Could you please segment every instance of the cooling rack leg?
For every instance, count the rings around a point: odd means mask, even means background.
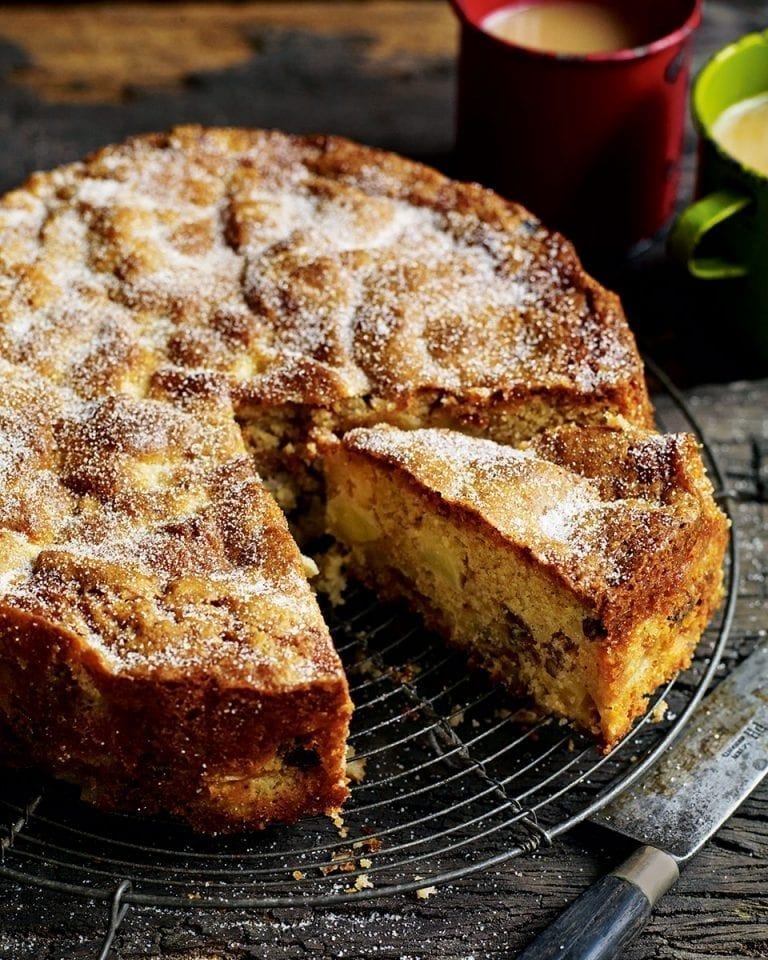
[[[123,896],[133,888],[130,880],[123,880],[116,889],[111,904],[108,928],[99,953],[97,960],[107,960],[118,929],[130,907],[129,903],[123,903]]]

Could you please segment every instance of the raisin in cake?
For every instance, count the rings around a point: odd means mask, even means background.
[[[329,530],[349,548],[352,572],[386,597],[404,597],[425,619],[501,683],[528,695],[543,710],[569,719],[610,746],[623,736],[646,707],[648,695],[690,662],[691,654],[720,599],[727,521],[714,502],[693,436],[664,435],[628,428],[566,426],[542,433],[523,451],[446,430],[403,431],[385,426],[351,431],[327,456]]]
[[[29,371],[0,363],[0,754],[6,762],[29,763],[82,785],[84,796],[106,808],[170,811],[204,831],[235,829],[337,808],[346,796],[345,745],[351,708],[345,676],[306,578],[301,557],[282,514],[257,477],[230,411],[199,405],[193,414],[156,401],[111,396],[85,402]]]

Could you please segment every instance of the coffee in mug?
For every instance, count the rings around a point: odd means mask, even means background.
[[[491,34],[509,42],[536,50],[567,54],[585,54],[615,51],[632,48],[643,42],[641,34],[623,11],[594,2],[581,2],[577,0],[564,0],[564,2],[535,3],[528,5],[511,5],[495,11],[485,18],[481,26]]]
[[[701,0],[598,0],[451,0],[461,23],[456,146],[457,172],[461,178],[479,181],[529,208],[549,226],[564,231],[591,262],[620,256],[635,243],[653,236],[674,212],[680,169],[692,36],[700,20]],[[565,52],[576,44],[582,52]]]

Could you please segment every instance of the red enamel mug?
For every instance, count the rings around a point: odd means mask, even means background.
[[[488,16],[502,7],[531,6],[533,0],[450,0],[461,24],[457,113],[457,160],[461,177],[479,181],[526,205],[549,226],[562,230],[585,249],[602,254],[620,254],[639,241],[654,235],[672,216],[678,190],[693,34],[701,20],[701,0],[597,0],[600,4],[633,19],[633,34],[645,41],[630,49],[581,55],[544,52],[521,46],[489,34],[482,26]]]

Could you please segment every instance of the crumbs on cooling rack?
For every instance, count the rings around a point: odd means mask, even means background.
[[[359,758],[361,759],[347,760],[346,771],[348,779],[355,783],[360,783],[365,779],[366,758]]]
[[[366,838],[356,841],[352,845],[354,850],[363,848],[372,853],[378,852],[382,846],[382,841],[378,838],[373,837],[369,838]]]
[[[465,715],[463,710],[460,710],[448,717],[448,723],[449,727],[453,728],[457,727],[463,723],[465,719]]]
[[[339,810],[335,810],[328,814],[333,824],[336,828],[341,839],[346,839],[348,836],[349,830],[344,824],[344,820]]]
[[[416,899],[425,900],[437,893],[437,888],[433,885],[416,889],[415,893]],[[423,878],[419,876],[415,876],[414,879],[418,881]]]
[[[666,700],[662,699],[654,707],[650,714],[650,720],[654,723],[659,723],[664,720],[668,709],[668,704]]]
[[[353,872],[356,868],[353,849],[340,849],[332,853],[331,858],[332,862],[323,866],[319,867],[321,873],[325,876],[338,871],[347,872]]]
[[[297,869],[292,872],[292,876],[294,880],[299,881],[305,879],[305,874],[301,871]]]
[[[334,544],[322,553],[315,556],[315,560],[319,569],[319,575],[314,581],[313,586],[317,592],[325,594],[334,608],[344,603],[344,594],[347,584],[345,569],[347,554],[338,544]]]
[[[356,893],[364,889],[372,889],[374,886],[373,882],[368,878],[366,874],[362,873],[356,877],[354,885],[345,888],[345,893],[352,894]]]
[[[355,753],[354,745],[348,744],[346,755],[346,773],[349,780],[355,783],[360,783],[365,779],[366,758],[364,757],[358,759],[354,759]]]
[[[411,683],[418,675],[421,671],[421,666],[409,661],[401,666],[391,667],[391,675],[394,680],[401,683]]]

